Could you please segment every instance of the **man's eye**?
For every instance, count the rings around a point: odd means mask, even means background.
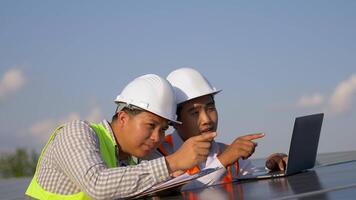
[[[217,109],[213,106],[207,108],[209,109],[207,110],[211,111],[215,111]]]
[[[197,111],[192,111],[190,114],[193,116],[195,116],[199,114],[199,112]]]
[[[148,125],[150,129],[155,129],[155,124],[151,123],[148,124]]]

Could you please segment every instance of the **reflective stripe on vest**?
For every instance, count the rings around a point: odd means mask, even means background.
[[[38,184],[37,177],[37,170],[42,157],[49,144],[53,139],[56,134],[60,129],[64,127],[63,125],[57,128],[51,136],[49,140],[42,151],[37,164],[35,173],[33,178],[26,192],[26,195],[30,196],[37,199],[54,200],[86,200],[91,198],[83,192],[79,192],[74,194],[69,195],[65,195],[53,193],[47,191]],[[100,144],[100,152],[101,156],[109,168],[112,168],[117,166],[115,143],[112,138],[109,132],[105,128],[102,124],[96,124],[92,123],[90,126],[95,132],[99,140]]]

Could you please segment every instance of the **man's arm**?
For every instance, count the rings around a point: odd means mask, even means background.
[[[165,160],[163,157],[155,160],[143,162],[137,165],[124,167],[108,168],[105,163],[100,154],[98,138],[94,132],[87,123],[80,121],[76,121],[66,125],[53,141],[55,146],[55,158],[61,169],[79,188],[94,199],[105,199],[124,198],[134,196],[141,193],[152,186],[169,178],[170,177],[168,172]]]
[[[233,141],[230,145],[226,146],[225,150],[219,155],[218,154],[218,158],[220,161],[225,167],[237,161],[241,158],[246,159],[251,156],[254,152],[257,145],[258,144],[252,141],[252,140],[264,137],[264,134],[259,133],[257,134],[251,134],[239,137]]]
[[[221,163],[225,166],[231,164],[241,158],[245,160],[254,153],[254,150],[257,145],[258,144],[250,140],[261,138],[265,135],[259,134],[249,134],[251,135],[246,135],[238,138],[230,145],[225,145],[224,151],[218,156],[219,159]],[[282,153],[272,153],[266,160],[266,167],[272,171],[285,170],[286,165],[288,160],[288,156],[286,154]],[[255,171],[252,167],[251,170],[247,170],[247,171],[243,173],[249,173]],[[253,167],[253,165],[249,166]]]

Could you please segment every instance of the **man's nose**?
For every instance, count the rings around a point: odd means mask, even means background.
[[[211,116],[204,110],[203,110],[200,115],[201,124],[211,124],[212,120],[211,121]]]
[[[160,129],[156,128],[151,135],[150,139],[155,143],[156,143],[160,142],[161,138],[161,136]]]

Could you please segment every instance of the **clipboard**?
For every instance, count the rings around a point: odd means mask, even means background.
[[[136,198],[140,198],[148,196],[157,196],[164,191],[166,192],[173,191],[177,191],[177,189],[186,184],[196,179],[204,176],[220,169],[220,167],[216,167],[218,168],[210,168],[202,170],[196,174],[190,175],[186,173],[183,174],[177,177],[173,178],[161,183],[155,185],[150,188],[137,196],[133,197]]]

